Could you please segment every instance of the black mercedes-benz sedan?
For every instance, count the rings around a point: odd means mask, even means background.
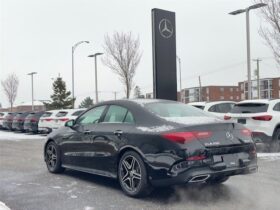
[[[201,183],[218,184],[226,181],[230,176],[253,173],[257,171],[257,162],[255,146],[251,138],[251,132],[240,124],[220,120],[194,107],[177,102],[165,100],[157,100],[139,99],[137,100],[119,100],[100,103],[84,112],[75,120],[68,121],[65,126],[50,134],[44,148],[44,156],[48,170],[53,173],[61,172],[66,168],[114,178],[118,179],[121,187],[127,195],[135,197],[144,196],[151,192],[152,187],[182,184]]]

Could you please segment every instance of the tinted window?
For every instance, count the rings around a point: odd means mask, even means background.
[[[52,114],[52,112],[46,112],[41,116],[44,117],[50,117]]]
[[[62,112],[58,112],[56,115],[56,117],[62,117],[66,116],[68,112],[64,111],[60,111]]]
[[[4,116],[4,113],[0,113],[0,117]]]
[[[129,111],[128,111],[124,121],[126,123],[134,123],[134,118],[131,112]]]
[[[148,110],[161,117],[180,117],[199,116],[209,116],[208,114],[192,106],[179,103],[161,102],[155,102],[157,103],[153,103],[145,104],[145,106]]]
[[[103,112],[106,107],[107,106],[99,106],[101,107],[97,107],[92,109],[88,111],[78,118],[76,123],[79,124],[87,124],[98,123],[98,122],[101,117]]]
[[[208,111],[213,112],[222,113],[226,113],[230,112],[234,105],[233,103],[222,103],[224,104],[219,104],[211,106]]]
[[[72,116],[78,116],[85,110],[79,110],[81,111],[77,111],[72,114]]]
[[[108,110],[104,119],[104,122],[110,122],[112,123],[123,122],[126,116],[128,110],[127,109],[120,106],[112,105],[111,105]]]
[[[193,106],[202,110],[204,110],[204,107],[206,106],[197,105],[193,105]]]
[[[231,113],[257,113],[266,112],[268,108],[268,104],[256,103],[243,103],[241,104],[236,104],[231,111]]]
[[[25,118],[28,119],[29,119],[33,117],[35,113],[31,113]]]
[[[280,103],[278,103],[274,106],[273,110],[276,111],[280,111]]]

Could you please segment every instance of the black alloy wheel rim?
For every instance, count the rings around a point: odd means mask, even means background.
[[[50,144],[51,145],[48,145],[46,153],[46,161],[49,168],[52,169],[56,167],[57,159],[57,153],[56,149],[54,145]]]
[[[122,184],[129,192],[136,192],[141,184],[141,168],[139,163],[135,157],[131,156],[127,156],[122,160],[121,167],[120,176]]]

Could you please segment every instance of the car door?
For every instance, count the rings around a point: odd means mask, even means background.
[[[94,131],[96,126],[103,115],[103,114],[106,109],[106,105],[93,108],[86,112],[77,119],[72,127],[69,131],[62,135],[62,139],[61,146],[63,153],[63,164],[80,168],[92,168],[91,166],[96,164],[92,163],[95,150],[92,143],[92,137],[89,132]]]
[[[122,145],[126,144],[127,140],[127,134],[133,129],[134,125],[134,119],[132,113],[126,108],[121,106],[115,105],[110,105],[101,123],[97,124],[91,134],[92,142],[92,146],[95,152],[93,157],[95,160],[91,162],[96,164],[91,166],[99,170],[109,174],[115,174],[117,166],[117,157],[119,149]]]

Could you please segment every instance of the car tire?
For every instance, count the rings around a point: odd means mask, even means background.
[[[270,152],[280,152],[280,128],[278,128],[274,133],[272,138],[272,142],[270,144]]]
[[[122,156],[118,164],[118,179],[122,189],[126,195],[133,197],[142,197],[146,196],[150,194],[152,190],[152,186],[150,184],[148,180],[148,176],[146,168],[144,163],[142,159],[139,154],[133,151],[126,151]]]
[[[64,171],[65,170],[61,165],[61,155],[60,150],[56,143],[52,141],[46,145],[45,152],[45,160],[47,167],[48,171],[52,173],[59,173]]]
[[[208,181],[207,180],[207,184],[214,185],[220,184],[225,182],[230,178],[227,176],[219,176],[221,177],[217,177],[212,179]]]

